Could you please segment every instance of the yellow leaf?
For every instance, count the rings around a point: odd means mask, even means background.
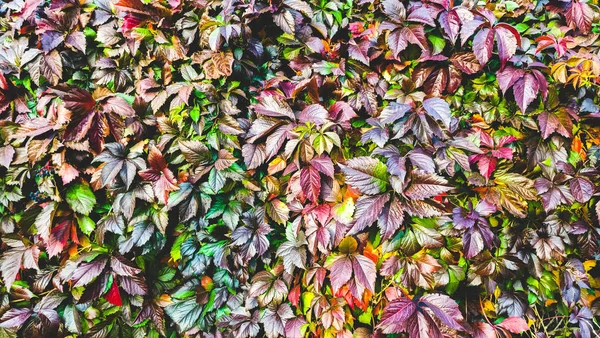
[[[495,306],[493,302],[489,300],[485,300],[483,303],[483,309],[486,316],[490,318],[496,318],[497,316],[495,310]]]
[[[277,157],[271,161],[268,166],[268,171],[269,175],[272,175],[286,168],[286,161],[281,157]]]
[[[588,260],[583,263],[586,272],[590,271],[592,268],[596,266],[597,261],[595,260]]]

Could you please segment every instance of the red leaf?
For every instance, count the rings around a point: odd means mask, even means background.
[[[300,175],[300,182],[303,192],[308,199],[314,203],[318,202],[319,195],[320,193],[321,181],[319,173],[315,168],[311,166],[307,166],[301,170]]]
[[[69,238],[71,227],[72,226],[71,221],[63,221],[53,228],[52,228],[48,242],[46,243],[48,255],[51,257],[57,255],[62,252]]]
[[[105,296],[105,299],[110,303],[116,306],[122,306],[122,299],[117,285],[116,280],[113,280],[111,287]]]
[[[301,293],[300,285],[295,285],[290,291],[288,295],[288,300],[296,307],[298,307]]]
[[[586,2],[582,1],[573,1],[569,10],[565,12],[565,17],[570,27],[574,28],[579,29],[582,33],[587,35],[590,32],[594,16],[594,12],[590,6]]]
[[[529,330],[529,327],[526,320],[520,317],[508,317],[499,324],[497,325],[515,334],[519,334],[528,330]]]

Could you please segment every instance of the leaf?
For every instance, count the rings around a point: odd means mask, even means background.
[[[592,9],[585,1],[578,1],[576,2],[572,2],[569,10],[564,13],[566,20],[570,27],[579,29],[584,35],[590,33],[595,12]]]
[[[305,333],[307,324],[306,320],[302,317],[297,317],[287,321],[285,325],[285,336],[291,338],[303,338]]]
[[[409,319],[414,315],[417,308],[416,304],[411,300],[407,298],[398,298],[391,301],[385,308],[377,327],[382,330],[382,332],[387,334],[405,332],[403,331],[408,331],[407,324],[409,323]]]
[[[529,328],[528,324],[526,320],[520,317],[509,317],[505,319],[498,325],[498,326],[503,328],[515,334],[520,334],[524,332],[529,330]]]
[[[195,296],[194,297],[181,301],[174,302],[173,304],[166,307],[165,310],[166,313],[177,326],[179,332],[184,332],[190,329],[195,325],[197,320],[199,319],[202,312],[202,306],[196,302]]]
[[[427,198],[433,197],[453,189],[453,187],[448,185],[448,181],[442,177],[435,174],[428,174],[418,169],[414,169],[411,174],[411,184],[405,189],[404,194],[411,199],[416,200],[423,200]]]
[[[594,184],[586,178],[582,177],[577,177],[572,179],[569,183],[571,192],[576,200],[581,203],[585,203],[590,200],[594,192]]]
[[[3,166],[8,169],[13,159],[15,152],[14,148],[10,145],[6,145],[8,146],[0,147],[0,165]]]
[[[331,285],[334,291],[338,290],[352,278],[353,267],[352,264],[352,259],[343,255],[340,255],[335,258],[332,263],[326,266],[330,271],[330,275]]]
[[[198,140],[194,140],[192,141],[179,141],[179,148],[185,157],[187,161],[195,165],[204,166],[208,165],[212,159],[210,152],[206,146],[202,142]]]
[[[536,97],[539,91],[538,82],[532,74],[527,73],[519,80],[514,84],[513,89],[514,96],[517,103],[522,112],[525,112],[527,108],[530,104]]]
[[[232,166],[237,160],[228,150],[222,149],[218,152],[217,160],[215,162],[215,168],[218,170],[224,170]]]
[[[355,284],[360,285],[365,288],[374,293],[375,285],[375,281],[377,273],[376,267],[374,262],[368,258],[359,254],[353,256],[352,262],[353,270],[355,277]],[[362,292],[353,293],[355,297],[360,299],[362,296]]]
[[[25,322],[29,319],[33,313],[29,308],[13,308],[5,312],[0,319],[0,328],[10,328],[17,327],[21,328]]]
[[[72,210],[83,215],[88,216],[93,209],[96,203],[96,198],[93,192],[87,184],[81,183],[76,183],[68,188],[66,195],[66,200]]]
[[[321,179],[319,173],[315,168],[311,166],[303,167],[300,173],[300,184],[302,188],[303,193],[308,199],[314,203],[318,201],[320,193],[321,185]]]
[[[75,270],[71,278],[74,287],[82,286],[86,286],[91,282],[103,272],[107,262],[107,259],[102,258],[88,263],[88,262],[81,263]]]
[[[501,23],[496,25],[494,30],[496,37],[499,57],[501,62],[501,66],[503,69],[506,63],[516,52],[517,47],[520,47],[520,36],[516,30],[511,26],[507,24]]]
[[[254,110],[257,114],[273,117],[277,118],[286,117],[294,121],[296,118],[292,110],[287,103],[278,97],[273,95],[267,95],[260,98],[259,103],[253,106]]]
[[[122,299],[120,295],[119,289],[115,281],[114,280],[109,290],[105,296],[106,300],[110,303],[116,306],[122,306]]]
[[[293,274],[294,268],[297,267],[306,270],[305,264],[307,256],[305,246],[308,244],[306,240],[303,232],[301,232],[297,235],[295,234],[291,225],[286,226],[286,241],[279,246],[276,253],[278,257],[283,257],[284,267],[289,274]]]
[[[436,317],[446,325],[457,330],[464,330],[460,322],[464,321],[457,304],[452,299],[445,295],[439,294],[428,294],[415,301],[405,298],[398,298],[390,302],[384,311],[378,326],[386,334],[395,333],[408,332],[411,337],[421,338],[430,337],[442,337],[441,333],[436,323],[431,316],[425,309],[429,310]]]
[[[144,179],[152,182],[154,194],[159,201],[166,205],[168,202],[169,193],[178,190],[177,181],[172,171],[168,168],[165,160],[160,150],[156,147],[152,147],[149,152],[148,157],[148,162],[151,168],[139,172],[139,175]]]
[[[543,111],[538,117],[538,121],[543,138],[546,139],[553,133],[556,132],[566,137],[572,137],[572,130],[573,124],[571,118],[567,112],[561,110],[557,112],[551,112]]]
[[[442,121],[446,128],[450,128],[451,118],[450,106],[447,102],[439,98],[430,98],[423,101],[423,107],[427,112],[430,115],[437,120]]]
[[[402,224],[404,219],[404,214],[402,206],[398,199],[394,197],[389,204],[384,207],[378,219],[378,227],[380,228],[381,236],[383,240],[389,239],[393,237]]]
[[[494,40],[494,30],[489,28],[483,28],[476,34],[473,40],[473,51],[478,61],[482,66],[486,65],[488,61],[492,55]]]
[[[369,157],[357,157],[347,161],[346,165],[339,165],[346,178],[346,183],[351,185],[359,190],[361,193],[369,195],[374,195],[385,191],[388,183],[387,166],[377,159]]]
[[[327,119],[329,115],[328,111],[324,107],[319,104],[313,104],[308,106],[299,114],[298,118],[298,122],[302,123],[306,123],[310,122],[315,124],[318,126],[322,125],[327,122]]]
[[[470,52],[461,52],[453,55],[449,59],[453,65],[459,69],[463,72],[467,74],[474,74],[481,71],[482,67],[474,53]]]
[[[348,234],[352,235],[360,232],[375,222],[382,214],[385,205],[390,199],[390,194],[380,194],[382,195],[368,196],[362,196],[358,198],[355,204],[355,208],[354,221],[352,222],[352,226]]]

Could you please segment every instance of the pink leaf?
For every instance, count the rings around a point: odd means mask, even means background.
[[[506,329],[512,333],[517,334],[519,334],[528,330],[529,330],[529,327],[526,320],[520,317],[508,317],[499,324],[498,325],[498,326]]]

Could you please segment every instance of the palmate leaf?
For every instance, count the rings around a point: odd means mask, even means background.
[[[407,298],[398,298],[390,302],[384,311],[380,321],[378,327],[384,333],[397,333],[406,332],[412,337],[422,338],[429,337],[434,337],[439,338],[443,337],[438,324],[434,321],[433,317],[437,318],[444,324],[451,328],[458,330],[464,330],[462,325],[463,317],[456,302],[446,295],[438,294],[429,294],[420,298],[412,300]]]
[[[133,152],[126,154],[126,149],[121,143],[110,143],[105,145],[105,151],[94,158],[93,162],[97,162],[104,163],[101,173],[102,184],[105,186],[112,184],[118,176],[125,185],[127,189],[132,185],[137,170],[146,170],[146,164],[142,159],[138,157],[139,153]]]
[[[178,190],[177,182],[171,170],[167,166],[166,162],[162,154],[158,148],[152,147],[149,152],[148,157],[148,162],[151,168],[139,172],[139,175],[144,179],[152,182],[152,185],[155,197],[164,204],[167,204],[169,195],[170,192]]]
[[[69,141],[79,141],[87,136],[93,150],[98,154],[102,151],[104,143],[104,139],[110,132],[118,141],[122,136],[123,123],[122,118],[127,117],[131,117],[136,114],[132,107],[122,98],[104,90],[97,89],[94,94],[98,99],[88,92],[80,88],[64,87],[59,87],[51,91],[63,100],[65,107],[72,112],[71,120],[65,132],[65,139]]]
[[[325,265],[330,271],[330,278],[332,287],[334,292],[338,290],[347,283],[354,297],[360,299],[364,292],[365,288],[374,293],[376,273],[375,263],[368,258],[355,252],[357,244],[355,240],[351,237],[346,237],[340,244],[340,251],[346,253],[341,255],[334,255],[329,257]]]

